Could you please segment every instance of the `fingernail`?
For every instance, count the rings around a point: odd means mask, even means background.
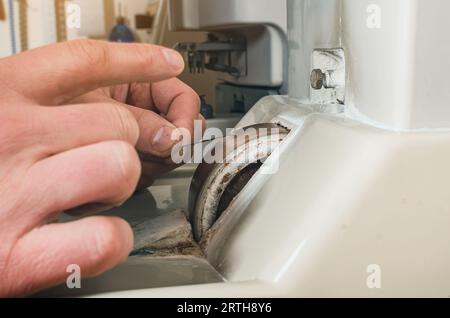
[[[180,54],[173,50],[169,49],[162,49],[163,54],[167,62],[171,65],[177,70],[184,68],[184,61]]]
[[[172,134],[174,130],[173,128],[167,127],[162,127],[154,135],[152,143],[153,149],[159,152],[163,153],[171,149],[175,143],[175,140],[172,139]]]

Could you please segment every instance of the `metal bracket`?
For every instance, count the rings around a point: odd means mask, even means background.
[[[233,76],[238,77],[246,75],[247,71],[247,65],[234,65],[233,60],[234,62],[233,54],[246,54],[246,45],[245,40],[239,41],[234,40],[222,41],[213,35],[208,35],[208,41],[201,43],[188,42],[176,44],[175,49],[184,54],[187,61],[190,72],[194,74],[199,73],[204,73],[204,69],[227,73]]]

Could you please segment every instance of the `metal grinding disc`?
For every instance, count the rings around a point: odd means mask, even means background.
[[[189,196],[189,211],[190,221],[192,225],[195,239],[199,242],[204,234],[209,230],[262,165],[262,161],[266,159],[288,134],[289,130],[276,124],[269,123],[255,125],[243,128],[234,136],[229,136],[216,141],[208,146],[223,150],[224,163],[201,163],[196,170],[191,184]]]

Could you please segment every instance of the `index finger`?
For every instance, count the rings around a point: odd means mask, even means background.
[[[88,40],[77,40],[43,47],[22,53],[0,61],[3,77],[11,79],[9,84],[13,89],[22,93],[26,96],[46,105],[58,105],[97,88],[132,82],[155,82],[174,77],[180,74],[184,67],[184,61],[180,54],[173,50],[149,44],[127,44]],[[31,72],[20,72],[16,70],[30,70]]]

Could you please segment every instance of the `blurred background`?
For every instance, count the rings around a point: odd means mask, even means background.
[[[48,44],[83,38],[98,39],[122,42],[135,42],[152,43],[169,47],[173,47],[176,43],[189,41],[198,42],[206,40],[206,34],[202,32],[170,32],[166,0],[0,0],[0,58]],[[215,84],[217,80],[217,73],[206,70],[203,74],[191,75],[187,69],[180,77],[184,81],[196,90],[199,95],[204,95],[206,102],[215,107]]]

